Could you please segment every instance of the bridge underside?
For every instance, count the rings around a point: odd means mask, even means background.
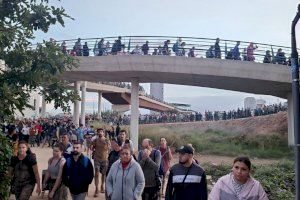
[[[155,82],[160,82],[164,83],[185,85],[205,87],[221,89],[243,92],[258,94],[270,95],[282,98],[287,98],[287,94],[291,91],[291,83],[285,83],[272,81],[241,78],[220,76],[205,75],[185,74],[174,73],[160,72],[145,72],[141,71],[137,72],[121,72],[121,76],[119,72],[100,72],[96,71],[88,72],[81,72],[80,75],[76,72],[69,72],[63,76],[71,81],[81,80],[100,81],[98,80],[108,81],[112,80],[117,81],[124,82],[129,80],[134,77],[138,74],[139,81],[144,83]]]
[[[127,93],[104,93],[103,92],[102,97],[106,99],[111,103],[115,105],[131,105],[131,94]],[[139,98],[139,107],[155,111],[163,112],[170,111],[171,109],[163,105],[159,105],[158,103],[150,102],[150,100],[144,99],[141,95]]]
[[[259,94],[270,95],[283,98],[287,98],[287,94],[291,92],[291,75],[288,66],[241,61],[215,59],[195,58],[191,58],[164,56],[137,56],[131,55],[127,56],[80,57],[80,65],[78,68],[65,72],[62,78],[74,81],[86,80],[87,81],[104,81],[129,82],[133,79],[137,79],[141,83],[165,83],[205,87]]]

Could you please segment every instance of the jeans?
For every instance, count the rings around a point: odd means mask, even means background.
[[[86,194],[88,193],[84,192],[86,193],[81,193],[77,195],[71,194],[72,200],[85,200]]]

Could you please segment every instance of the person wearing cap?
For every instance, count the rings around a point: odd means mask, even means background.
[[[206,175],[204,170],[200,166],[193,162],[193,154],[194,152],[192,146],[184,145],[179,149],[175,151],[179,153],[179,163],[171,167],[167,187],[165,200],[180,200],[184,199],[193,200],[207,200],[208,195],[207,192],[207,188]]]

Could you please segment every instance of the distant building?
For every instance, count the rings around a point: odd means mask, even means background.
[[[39,112],[40,100],[41,98],[38,92],[36,91],[32,91],[30,95],[29,104],[29,105],[33,106],[33,109],[27,108],[23,110],[23,115],[19,112],[18,111],[15,113],[15,117],[18,118],[38,118],[39,116],[40,110]],[[4,60],[0,60],[0,71],[5,71],[6,69],[6,68]]]
[[[256,108],[256,99],[253,97],[246,97],[244,100],[244,107],[245,109],[249,109],[252,110]]]
[[[151,83],[150,86],[150,95],[156,99],[158,99],[160,101],[164,101],[164,84],[162,83]]]
[[[253,97],[246,97],[244,100],[244,108],[247,109],[253,110],[257,108],[262,108],[266,105],[266,101],[265,100],[260,98],[261,99],[256,99]]]
[[[41,98],[40,94],[36,91],[32,91],[30,94],[29,105],[33,106],[33,109],[29,108],[25,108],[23,111],[24,117],[20,112],[16,112],[15,115],[16,118],[31,118],[35,119],[39,117],[40,115],[40,108],[39,110]]]
[[[263,99],[257,99],[256,102],[256,108],[262,108],[266,105],[266,101]]]

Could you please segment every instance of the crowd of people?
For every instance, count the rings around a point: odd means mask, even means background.
[[[160,138],[159,144],[154,144],[149,138],[144,138],[141,143],[141,148],[135,147],[125,131],[118,126],[114,134],[101,128],[85,127],[82,125],[75,127],[68,118],[61,119],[40,119],[32,123],[41,126],[42,140],[53,133],[57,138],[55,142],[51,144],[53,153],[48,162],[48,167],[43,172],[41,177],[38,168],[39,162],[29,143],[29,139],[24,131],[31,121],[4,125],[2,131],[10,141],[14,154],[10,162],[8,174],[11,178],[11,193],[15,195],[16,199],[29,200],[35,187],[37,195],[48,193],[48,199],[60,200],[67,199],[70,193],[72,200],[82,200],[86,198],[89,186],[94,180],[95,188],[93,195],[96,199],[102,192],[108,200],[137,200],[141,198],[145,200],[157,200],[164,196],[166,200],[180,200],[184,199],[197,200],[253,199],[262,200],[267,200],[268,198],[260,183],[250,176],[251,163],[248,157],[238,157],[233,161],[232,172],[219,179],[212,189],[212,191],[208,194],[205,170],[200,165],[194,154],[195,150],[191,144],[187,144],[174,151],[179,154],[179,161],[171,167],[171,162],[173,158],[173,149],[164,137]]]
[[[168,56],[172,55],[179,56],[196,57],[197,55],[195,51],[199,52],[200,51],[205,52],[205,58],[214,58],[221,59],[222,57],[226,59],[236,60],[251,61],[256,61],[255,55],[263,56],[264,57],[262,61],[264,63],[269,63],[286,65],[290,65],[290,57],[287,58],[282,48],[278,48],[275,56],[272,48],[266,51],[264,56],[253,53],[259,47],[251,41],[248,46],[241,51],[240,50],[240,41],[237,41],[234,47],[227,51],[227,47],[226,45],[225,50],[221,50],[220,41],[219,37],[216,39],[215,44],[210,46],[206,49],[204,45],[198,48],[193,47],[187,48],[187,43],[180,37],[175,41],[172,44],[170,40],[163,41],[161,45],[155,46],[150,46],[148,40],[143,44],[135,44],[134,50],[130,51],[130,41],[126,52],[126,46],[122,42],[122,37],[119,36],[112,45],[112,47],[110,41],[106,41],[102,38],[97,44],[94,48],[89,48],[86,41],[83,46],[81,43],[81,38],[78,38],[71,50],[68,49],[65,40],[61,44],[61,49],[63,53],[69,54],[73,56],[89,56],[91,50],[96,56],[119,55],[129,54],[140,55],[164,55]]]
[[[261,107],[255,109],[243,108],[235,110],[225,111],[206,111],[202,114],[199,112],[174,113],[170,112],[171,113],[164,113],[144,114],[139,116],[139,123],[142,124],[168,123],[187,122],[204,121],[208,121],[229,120],[236,119],[266,115],[275,114],[281,111],[287,111],[287,106],[283,104],[279,103],[280,104],[274,104]],[[105,122],[114,124],[129,125],[130,123],[130,115],[125,115],[121,116],[116,113],[107,113],[102,116],[102,120]]]

